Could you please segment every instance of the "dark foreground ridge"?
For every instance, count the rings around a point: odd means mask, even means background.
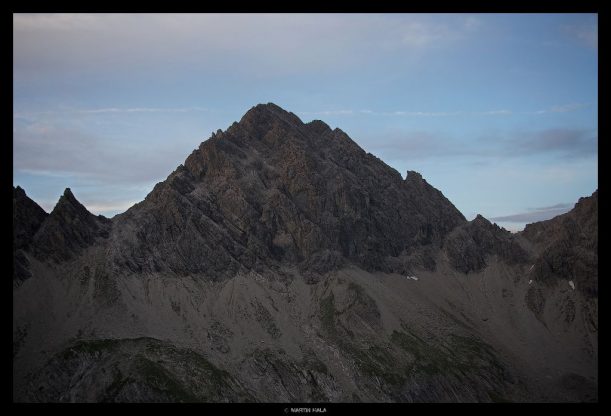
[[[512,234],[479,216],[470,222],[417,172],[408,171],[405,178],[378,158],[362,150],[347,134],[318,120],[304,123],[295,115],[271,103],[256,105],[225,131],[217,130],[141,202],[111,219],[91,214],[68,189],[48,215],[18,187],[14,189],[13,358],[14,401],[233,401],[298,402],[597,401],[597,281],[597,194],[580,200],[573,211],[549,221],[529,225],[523,233]]]

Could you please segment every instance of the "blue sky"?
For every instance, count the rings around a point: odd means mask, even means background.
[[[589,196],[598,186],[598,22],[596,14],[192,14],[184,15],[162,14],[14,14],[13,19],[13,182],[49,212],[67,186],[92,213],[113,216],[141,200],[203,141],[219,128],[224,130],[255,104],[272,102],[298,115],[305,122],[318,118],[347,132],[357,143],[405,175],[406,170],[418,170],[428,182],[442,191],[469,220],[479,213],[510,230],[519,230],[527,223],[552,217],[570,209],[580,196]]]

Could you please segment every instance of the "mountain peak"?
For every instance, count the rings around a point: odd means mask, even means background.
[[[34,238],[34,244],[33,251],[39,258],[44,259],[52,258],[56,261],[65,261],[77,255],[85,248],[95,243],[98,237],[107,238],[111,221],[103,217],[97,217],[86,209],[76,198],[70,188],[66,188],[50,215],[46,218]]]
[[[66,188],[63,194],[60,198],[54,209],[54,211],[58,210],[63,211],[67,209],[71,211],[75,210],[79,212],[90,214],[88,210],[78,201],[72,192],[70,188]]]
[[[13,227],[15,248],[19,249],[29,245],[35,233],[48,215],[39,205],[27,196],[24,189],[19,186],[14,187],[13,200]]]
[[[17,199],[22,199],[27,198],[27,196],[25,190],[18,185],[17,187],[14,187],[13,192],[13,197]]]
[[[477,214],[474,220],[481,221],[486,223],[490,223],[489,222],[483,215],[479,214]]]
[[[265,126],[277,121],[281,121],[293,125],[301,126],[304,123],[294,114],[285,110],[279,106],[273,103],[269,103],[265,104],[259,104],[253,107],[246,112],[240,121],[239,125],[246,126],[253,125],[257,126],[261,125]]]
[[[256,105],[251,109],[264,109],[270,111],[277,111],[284,112],[288,112],[282,108],[274,103],[270,102],[267,103],[261,103]]]
[[[232,274],[240,265],[248,269],[257,261],[269,265],[298,263],[319,273],[346,260],[356,263],[369,270],[387,269],[386,258],[393,258],[398,267],[400,261],[423,262],[411,254],[425,245],[440,245],[444,236],[465,220],[461,213],[437,190],[415,173],[404,183],[399,172],[365,151],[339,128],[332,129],[318,119],[305,124],[295,115],[272,103],[255,105],[237,123],[230,126],[220,138],[216,136],[204,142],[186,160],[182,169],[155,188],[146,202],[147,211],[155,211],[155,223],[138,224],[138,228],[155,232],[155,241],[173,240],[181,231],[190,235],[181,239],[181,252],[196,252],[198,261],[177,256],[174,251],[166,251],[163,257],[173,270],[191,274],[216,269],[215,278]],[[197,224],[218,224],[213,228],[190,227],[185,218],[201,218]],[[151,264],[137,264],[132,270],[155,269]],[[169,232],[160,237],[157,230],[160,222]],[[123,262],[131,262],[133,257],[125,248]],[[213,240],[224,243],[203,247],[213,234]],[[173,245],[164,244],[162,250]]]
[[[288,114],[289,112],[272,102],[267,102],[269,103],[261,103],[254,106],[245,114],[247,114],[251,112],[259,112],[264,111],[278,113],[284,113]]]

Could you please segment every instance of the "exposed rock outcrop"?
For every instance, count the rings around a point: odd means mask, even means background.
[[[19,186],[13,188],[13,256],[14,260],[13,269],[13,281],[15,285],[19,285],[24,280],[31,276],[29,269],[29,262],[24,251],[29,248],[36,233],[48,215],[41,207],[28,197],[23,189]]]
[[[496,255],[504,262],[511,265],[521,263],[526,263],[531,256],[520,244],[517,238],[508,231],[497,226],[478,214],[474,220],[455,229],[445,240],[444,248],[452,265],[455,269],[464,273],[477,272],[483,269],[486,265],[486,258],[492,255]]]
[[[41,260],[51,259],[56,262],[66,261],[78,255],[84,249],[92,245],[99,239],[108,238],[111,225],[111,221],[103,216],[96,216],[90,213],[73,195],[70,188],[66,189],[53,210],[42,224],[33,239],[32,253]]]
[[[35,234],[44,220],[48,215],[41,207],[28,197],[23,189],[19,186],[13,188],[13,227],[14,245],[16,249],[26,248],[29,246]]]
[[[580,198],[573,209],[567,213],[549,220],[527,225],[521,235],[533,244],[538,254],[536,261],[533,266],[532,273],[533,278],[550,285],[556,285],[561,279],[572,281],[576,290],[582,291],[588,297],[597,297],[598,293],[598,189],[589,197]]]
[[[461,213],[437,190],[416,174],[409,174],[404,181],[399,173],[374,156],[365,152],[340,129],[331,130],[325,123],[318,121],[305,124],[296,116],[273,104],[255,106],[240,121],[201,144],[167,180],[157,185],[144,201],[117,218],[118,229],[136,229],[137,240],[121,239],[125,244],[115,250],[116,262],[135,272],[171,270],[183,274],[206,272],[215,278],[228,277],[240,270],[248,270],[258,264],[267,268],[289,263],[317,272],[332,270],[346,259],[368,270],[389,270],[389,265],[398,263],[424,246],[438,247],[447,233],[465,221]],[[332,261],[327,253],[341,257]],[[148,261],[151,257],[162,261]]]

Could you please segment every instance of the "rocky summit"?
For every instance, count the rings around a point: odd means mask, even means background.
[[[404,176],[361,148],[347,134],[318,120],[304,123],[295,115],[271,103],[254,107],[224,131],[218,130],[139,203],[110,219],[90,213],[68,188],[48,215],[18,187],[13,190],[14,254],[13,291],[13,400],[20,402],[550,402],[598,401],[598,193],[580,200],[571,212],[527,227],[515,235],[479,216],[470,222],[417,172],[409,171]]]

